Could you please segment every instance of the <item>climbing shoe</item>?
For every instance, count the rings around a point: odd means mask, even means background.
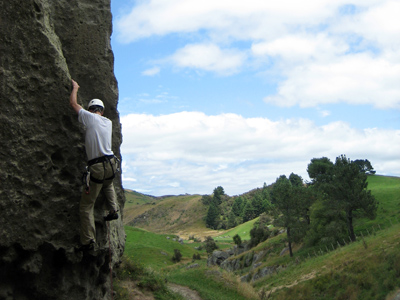
[[[118,215],[117,211],[112,211],[114,212],[108,212],[110,213],[106,216],[104,218],[105,221],[109,221],[113,220],[118,219]]]

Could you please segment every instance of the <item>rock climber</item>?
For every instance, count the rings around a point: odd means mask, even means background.
[[[99,99],[92,99],[88,105],[88,110],[83,109],[77,102],[77,94],[80,87],[76,81],[72,80],[72,84],[73,88],[70,97],[70,104],[73,109],[78,115],[78,119],[85,127],[85,145],[88,162],[88,178],[87,187],[83,189],[80,202],[80,230],[81,250],[93,250],[96,245],[96,235],[94,217],[94,206],[101,189],[103,189],[109,211],[108,215],[104,217],[105,222],[118,219],[116,196],[113,184],[113,180],[117,167],[117,160],[111,149],[112,133],[112,121],[103,116],[104,110],[104,103]]]

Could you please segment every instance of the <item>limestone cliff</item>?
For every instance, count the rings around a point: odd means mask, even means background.
[[[99,98],[104,101],[106,108],[105,116],[113,120],[113,151],[120,158],[121,130],[117,108],[118,90],[113,71],[113,55],[110,44],[111,26],[110,0],[0,0],[0,193],[0,299],[111,299],[108,236],[107,224],[102,221],[104,198],[98,198],[95,210],[97,239],[101,249],[92,256],[75,250],[75,246],[79,245],[79,202],[81,190],[81,176],[86,163],[83,128],[78,123],[76,114],[69,106],[69,95],[71,91],[71,77],[81,85],[78,100],[84,107],[91,98]],[[117,264],[123,252],[125,237],[121,219],[109,223],[111,240],[112,265]],[[114,181],[121,211],[125,202],[120,175]]]

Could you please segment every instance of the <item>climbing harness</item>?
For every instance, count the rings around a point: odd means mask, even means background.
[[[110,231],[110,226],[107,222],[108,239],[109,245],[109,262],[110,274],[111,292],[111,296],[112,300],[114,299],[113,285],[112,268],[112,263],[111,248]]]
[[[86,169],[82,176],[82,182],[84,186],[85,184],[85,193],[88,194],[90,193],[90,181],[92,181],[96,183],[101,184],[106,180],[111,180],[115,178],[117,172],[120,172],[120,160],[114,155],[108,155],[97,158],[88,161],[88,166],[87,164]],[[92,176],[90,176],[90,166],[91,166],[98,163],[103,163],[103,167],[105,171],[106,167],[106,163],[108,163],[111,167],[113,175],[111,177],[107,178],[103,177],[103,179],[99,179]],[[111,160],[113,159],[114,157],[115,165],[115,169]]]

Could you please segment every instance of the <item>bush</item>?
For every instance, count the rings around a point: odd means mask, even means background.
[[[270,235],[270,231],[269,231],[268,227],[262,226],[261,225],[257,227],[253,227],[250,232],[251,239],[249,243],[250,248],[251,247],[254,247],[260,243],[266,240],[267,240]]]
[[[206,239],[204,243],[205,244],[204,246],[208,255],[211,255],[214,250],[218,249],[218,247],[213,239],[209,236],[207,237],[206,238]]]
[[[181,255],[180,250],[176,249],[174,249],[174,254],[172,258],[172,260],[174,263],[179,262],[180,262],[180,261],[182,257],[182,253]]]
[[[239,235],[240,234],[236,234],[233,238],[234,243],[238,246],[240,246],[242,243],[242,241]]]
[[[200,260],[201,258],[199,253],[195,254],[193,254],[193,260]]]

